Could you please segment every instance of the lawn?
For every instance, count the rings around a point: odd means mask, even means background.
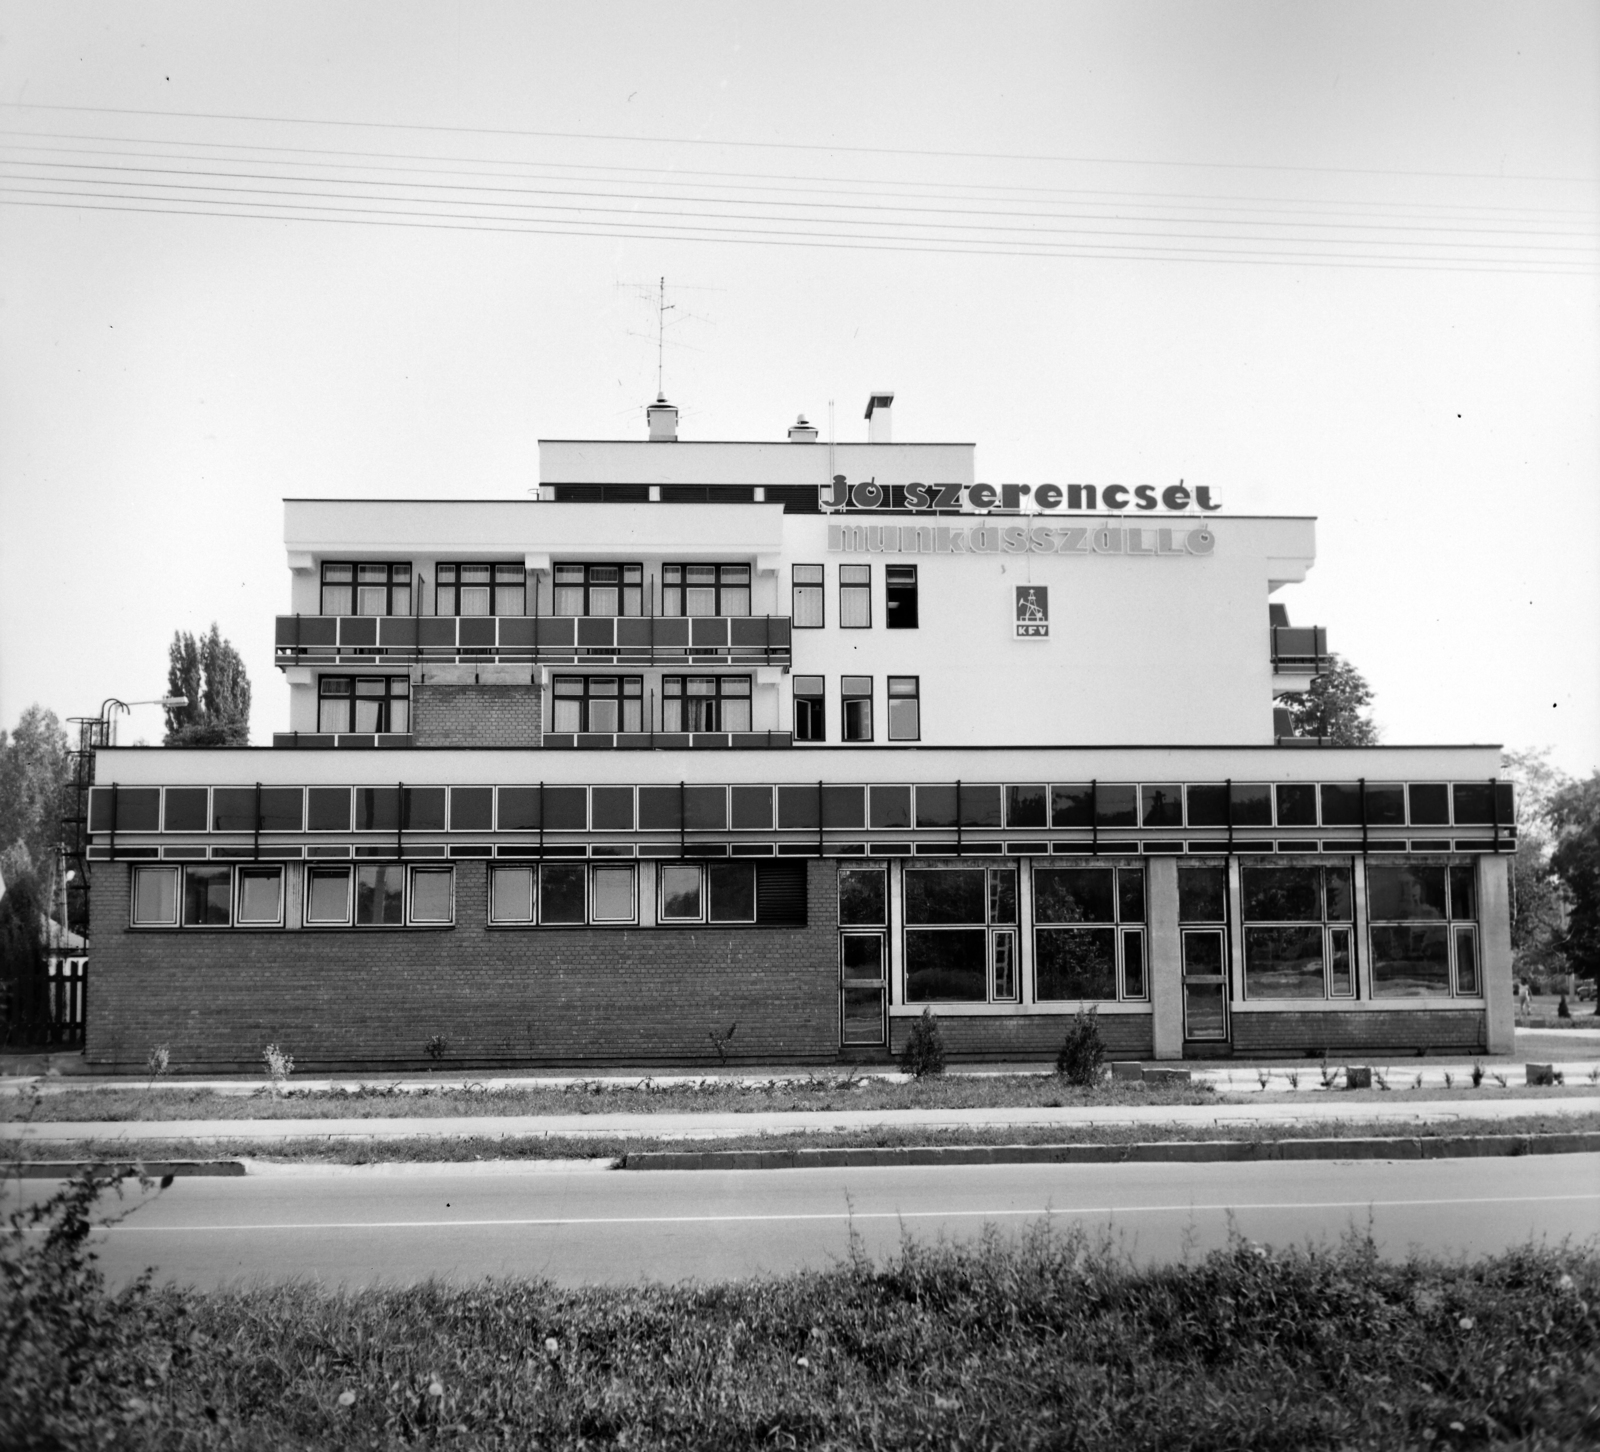
[[[1243,1448],[1464,1447],[1593,1448],[1600,1440],[1600,1260],[1588,1248],[1530,1247],[1471,1263],[1422,1259],[1387,1263],[1358,1235],[1333,1248],[1271,1249],[1240,1241],[1193,1262],[1139,1270],[1084,1234],[1043,1224],[1016,1240],[995,1233],[964,1247],[907,1242],[883,1263],[859,1253],[829,1270],[725,1284],[558,1290],[540,1280],[334,1292],[301,1283],[216,1294],[138,1286],[108,1297],[83,1252],[88,1200],[55,1209],[53,1240],[10,1236],[2,1253],[10,1306],[0,1329],[0,1444],[8,1448],[648,1448]]]

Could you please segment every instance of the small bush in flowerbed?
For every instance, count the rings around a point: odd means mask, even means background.
[[[45,1248],[11,1239],[4,1254],[8,1294],[24,1288],[27,1314],[7,1316],[0,1376],[0,1444],[8,1448],[198,1446],[333,1448],[416,1445],[731,1448],[876,1446],[1306,1448],[1516,1445],[1591,1448],[1600,1436],[1594,1385],[1600,1362],[1600,1263],[1592,1252],[1532,1247],[1472,1264],[1380,1261],[1370,1241],[1353,1236],[1335,1248],[1274,1251],[1239,1240],[1195,1263],[1138,1270],[1100,1244],[1044,1223],[1014,1242],[992,1231],[967,1246],[905,1244],[883,1265],[860,1252],[830,1270],[718,1285],[556,1289],[546,1282],[506,1281],[333,1293],[305,1284],[206,1294],[174,1289],[106,1295],[80,1237]]]
[[[1099,1029],[1096,1010],[1078,1011],[1069,1027],[1056,1059],[1056,1073],[1071,1084],[1083,1087],[1093,1087],[1099,1083],[1104,1073],[1105,1046]]]
[[[913,1025],[908,1035],[901,1057],[901,1066],[906,1073],[919,1080],[929,1076],[942,1075],[945,1070],[946,1052],[937,1019],[930,1009],[924,1009],[922,1016]]]

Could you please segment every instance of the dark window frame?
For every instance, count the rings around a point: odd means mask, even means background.
[[[920,676],[891,675],[886,678],[886,707],[885,711],[886,739],[890,741],[921,741]],[[909,701],[913,703],[916,729],[913,734],[907,735],[896,731],[895,701]],[[903,689],[908,681],[911,688],[908,692]]]
[[[750,731],[754,729],[754,677],[747,674],[706,675],[697,673],[664,675],[661,682],[661,732],[666,733],[720,733]],[[693,726],[686,724],[681,715],[679,724],[672,726],[667,725],[667,705],[670,700],[682,704],[689,701],[710,702],[714,706],[715,722],[709,725]],[[728,701],[743,701],[749,706],[750,723],[742,728],[725,725],[726,710],[724,704]],[[716,682],[716,695],[690,694],[687,688],[689,680],[712,680]],[[743,683],[746,689],[742,691],[726,689],[733,682]],[[669,685],[678,685],[677,693],[669,693]]]
[[[886,565],[885,570],[886,629],[919,629],[919,588],[918,567],[914,565]]]
[[[1146,863],[1107,861],[1071,862],[1054,859],[1046,863],[1036,862],[1030,876],[1030,918],[1033,934],[1033,1004],[1054,1006],[1084,1002],[1145,1004],[1151,1001],[1150,971],[1149,876]],[[1045,998],[1039,993],[1040,935],[1061,932],[1110,932],[1112,937],[1114,997],[1093,999]],[[1040,874],[1109,871],[1111,916],[1061,922],[1045,921],[1040,916],[1038,895]],[[1138,938],[1142,987],[1139,992],[1129,991],[1127,962],[1129,936]],[[1141,912],[1136,915],[1127,910],[1127,899],[1131,888],[1125,885],[1124,874],[1137,874]]]
[[[562,673],[551,677],[550,696],[551,706],[549,731],[553,734],[567,734],[569,729],[556,723],[558,702],[578,702],[580,725],[573,729],[576,734],[590,733],[596,729],[591,724],[593,701],[613,701],[617,703],[618,725],[600,734],[639,734],[648,730],[643,675],[599,673],[583,674]],[[592,688],[593,681],[616,681],[618,689],[615,695],[596,693]],[[637,723],[630,726],[627,722],[627,702],[637,702]],[[581,683],[578,694],[560,694],[557,686],[574,682]]]
[[[638,618],[648,613],[643,566],[639,561],[555,561],[552,567],[552,615],[562,618]],[[597,615],[593,608],[593,593],[597,590],[614,590],[617,595],[618,610]],[[577,616],[560,608],[561,600],[560,591],[582,589],[583,610]],[[582,570],[582,584],[561,580],[561,571]],[[593,577],[596,570],[618,570],[616,581],[597,580]],[[636,598],[630,602],[629,591],[636,592]],[[630,611],[627,607],[631,602],[638,607]]]
[[[791,629],[823,629],[826,625],[826,574],[824,564],[796,563],[791,566]],[[813,622],[803,620],[801,608],[802,591],[807,604],[815,603],[817,619]],[[800,572],[816,570],[816,580],[807,579],[801,580]]]
[[[736,562],[687,561],[668,561],[661,565],[662,614],[664,618],[712,618],[728,616],[747,618],[753,614],[754,566]],[[712,589],[716,609],[691,615],[687,613],[687,591]],[[686,572],[691,569],[713,569],[716,573],[715,583],[708,585],[703,582],[690,585]],[[742,612],[725,609],[724,593],[744,591],[746,608]],[[744,570],[745,580],[724,579],[725,572]],[[669,608],[668,591],[677,591],[676,609]],[[677,571],[676,579],[669,579],[669,572]]]
[[[411,561],[384,561],[328,560],[321,563],[319,574],[319,615],[349,618],[369,615],[360,609],[362,589],[383,588],[385,609],[371,618],[413,615],[417,601],[417,576]],[[326,608],[328,589],[349,589],[351,608],[347,611],[331,611]],[[375,570],[382,568],[386,573],[382,583],[361,580],[361,569]],[[328,580],[329,570],[349,569],[351,578],[345,582]],[[406,593],[404,609],[396,609],[395,593],[399,589]]]
[[[837,566],[839,598],[839,625],[841,629],[871,629],[873,624],[872,595],[872,567],[870,563],[848,562]],[[847,600],[856,601],[858,597],[865,598],[865,619],[857,621],[848,620]]]
[[[329,673],[318,676],[318,734],[330,735],[409,734],[411,729],[411,701],[409,676],[402,674],[357,674]],[[348,701],[350,724],[343,731],[324,729],[324,701]],[[356,724],[356,705],[358,701],[380,702],[379,727],[375,732],[362,731]],[[357,683],[383,681],[385,686],[384,695],[361,695]],[[405,702],[406,725],[400,730],[393,729],[394,701]],[[349,683],[349,692],[332,691],[326,688],[334,683]]]

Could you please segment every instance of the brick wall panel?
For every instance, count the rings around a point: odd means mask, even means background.
[[[412,689],[412,734],[418,747],[490,747],[511,748],[534,747],[541,745],[541,691],[530,684],[413,684]]]

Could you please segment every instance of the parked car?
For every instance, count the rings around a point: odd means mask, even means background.
[[[1581,1001],[1592,1001],[1596,999],[1597,989],[1596,981],[1592,979],[1578,979],[1575,988],[1575,997]]]

